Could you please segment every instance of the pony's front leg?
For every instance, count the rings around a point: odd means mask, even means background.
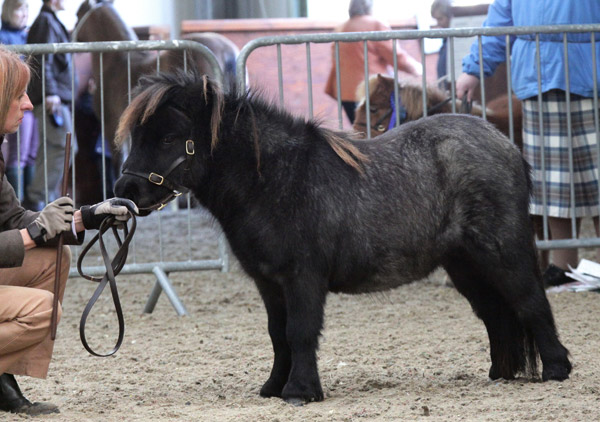
[[[323,324],[324,307],[327,292],[325,280],[321,283],[319,278],[300,278],[290,281],[283,287],[287,306],[287,321],[286,332],[287,342],[291,350],[291,358],[292,364],[287,383],[283,389],[282,396],[286,401],[299,406],[305,402],[324,400],[323,393],[318,372],[316,354],[318,347],[318,340]]]
[[[282,397],[282,391],[288,380],[288,376],[291,368],[292,363],[291,351],[288,345],[286,337],[286,306],[283,292],[279,284],[273,282],[255,281],[266,308],[268,319],[268,330],[272,342],[274,354],[274,361],[270,376],[263,386],[260,391],[260,395],[264,397]]]

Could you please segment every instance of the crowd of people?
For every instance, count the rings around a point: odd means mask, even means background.
[[[48,329],[52,308],[52,287],[56,253],[50,248],[63,232],[66,244],[80,244],[86,229],[97,229],[103,218],[112,214],[126,220],[129,211],[137,211],[135,203],[119,198],[112,198],[95,205],[76,209],[71,199],[57,193],[62,174],[66,132],[73,132],[70,108],[74,100],[71,85],[72,62],[69,54],[57,53],[32,58],[28,65],[21,57],[0,46],[0,134],[6,142],[6,161],[0,151],[0,320],[0,410],[33,415],[56,412],[57,407],[49,403],[32,403],[23,396],[14,375],[22,375],[45,378],[54,346]],[[455,83],[457,97],[471,99],[480,81],[480,59],[486,76],[492,75],[498,65],[506,60],[506,48],[511,47],[512,90],[523,104],[524,138],[523,156],[533,169],[533,192],[530,211],[534,215],[548,214],[551,239],[573,238],[572,221],[576,222],[576,237],[583,218],[592,218],[599,237],[598,169],[594,115],[594,70],[591,53],[591,34],[569,34],[569,58],[570,79],[566,78],[562,34],[540,34],[541,92],[538,92],[538,69],[533,64],[536,54],[536,39],[529,36],[513,36],[508,47],[505,37],[483,37],[481,58],[477,42],[463,59],[463,71]],[[356,86],[365,79],[364,64],[367,59],[369,74],[389,73],[395,59],[399,69],[411,77],[420,78],[424,69],[421,63],[393,41],[368,41],[366,58],[362,41],[339,43],[339,56],[332,52],[332,66],[324,92],[340,102],[350,122],[354,120]],[[600,23],[600,7],[597,0],[496,0],[491,3],[484,27],[495,27]],[[3,0],[0,39],[1,44],[60,43],[69,41],[69,33],[55,13],[65,8],[62,0],[45,0],[33,24],[28,28],[28,2],[24,0]],[[391,26],[372,16],[373,0],[350,0],[349,19],[336,28],[337,32],[388,31]],[[570,281],[565,273],[569,266],[577,266],[577,249],[554,250],[552,264],[543,272],[546,285],[557,285]],[[431,15],[442,29],[450,26],[452,9],[451,0],[434,0],[431,6]],[[448,42],[443,40],[437,68],[438,79],[447,75]],[[70,262],[70,250],[65,245],[59,292],[62,300]],[[575,207],[571,203],[571,183],[574,187]],[[596,56],[600,55],[600,43],[596,43]],[[542,144],[546,155],[542,163]],[[443,86],[449,88],[447,78]]]

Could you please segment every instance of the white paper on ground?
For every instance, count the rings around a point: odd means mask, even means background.
[[[575,282],[552,288],[555,291],[584,291],[600,289],[600,264],[586,259],[582,259],[576,268],[569,266],[570,272],[566,272],[566,275],[573,279]]]

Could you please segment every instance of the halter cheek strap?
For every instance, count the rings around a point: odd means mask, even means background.
[[[149,210],[149,211],[162,209],[168,202],[184,193],[190,190],[167,179],[170,174],[184,162],[186,165],[183,171],[189,171],[195,154],[194,141],[192,140],[187,140],[185,146],[185,154],[176,159],[166,171],[163,175],[155,172],[150,172],[134,171],[126,169],[122,169],[122,174],[132,175],[145,179],[155,185],[163,187],[171,191],[167,196],[154,205],[139,209],[142,210]]]

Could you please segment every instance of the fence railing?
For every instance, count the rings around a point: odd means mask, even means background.
[[[334,54],[334,62],[337,67],[337,90],[340,91],[340,67],[339,42],[363,42],[366,50],[368,41],[397,40],[419,40],[421,47],[421,63],[426,66],[424,43],[425,38],[447,38],[449,42],[449,62],[450,97],[454,113],[457,100],[454,85],[457,76],[454,71],[456,58],[454,46],[454,38],[476,37],[480,47],[480,59],[482,36],[507,37],[530,35],[536,39],[542,34],[561,34],[564,43],[569,44],[569,33],[590,33],[593,46],[600,38],[600,24],[587,25],[566,25],[490,28],[474,28],[392,31],[357,33],[335,33],[264,37],[249,42],[243,47],[237,60],[236,81],[239,93],[247,90],[246,67],[249,56],[259,48],[273,46],[277,47],[277,60],[279,104],[284,105],[284,87],[281,45],[304,44],[306,49],[307,93],[309,106],[308,117],[313,118],[313,95],[311,44],[332,43]],[[171,257],[166,251],[162,241],[163,219],[160,211],[157,217],[151,216],[147,227],[140,229],[157,231],[157,240],[151,249],[158,254],[149,258],[148,249],[142,250],[143,260],[137,256],[135,241],[129,263],[124,266],[122,274],[144,273],[153,273],[157,279],[157,283],[145,310],[151,311],[161,291],[165,291],[178,313],[185,314],[185,309],[172,288],[167,276],[170,272],[215,269],[227,271],[229,263],[228,250],[223,235],[218,235],[217,258],[196,259],[192,252],[192,239],[194,232],[188,196],[187,225],[187,259],[177,255]],[[122,72],[128,72],[128,93],[132,88],[130,52],[154,50],[152,51],[168,50],[195,51],[201,54],[210,64],[216,77],[223,81],[223,74],[216,59],[209,49],[198,43],[190,41],[121,41],[115,42],[72,43],[7,46],[17,52],[28,55],[43,55],[57,53],[73,53],[88,52],[99,54],[102,68],[102,55],[106,53],[128,52],[127,66]],[[575,228],[575,217],[573,217],[572,239],[553,240],[548,237],[548,216],[544,213],[544,238],[537,241],[538,249],[600,247],[600,237],[577,238]],[[598,118],[598,100],[595,94],[594,102],[596,125],[597,159],[600,163],[600,132]],[[104,272],[102,266],[90,266],[83,269],[90,274],[100,274]],[[480,71],[483,110],[486,104],[483,67]],[[342,127],[342,105],[338,94],[337,115],[340,130]],[[427,115],[427,91],[423,88],[423,116]],[[365,98],[367,111],[369,108],[369,85],[365,84]],[[511,76],[508,70],[507,81],[507,93],[511,92]],[[393,75],[398,78],[398,64],[394,58]],[[510,47],[506,53],[507,68],[510,69]],[[423,73],[422,86],[427,85],[426,68]],[[102,138],[106,138],[104,122],[102,118]],[[75,92],[75,70],[73,70],[72,88]],[[594,46],[590,52],[597,64]],[[368,77],[368,63],[365,67],[365,81]],[[399,93],[396,88],[394,95],[397,103]],[[512,113],[509,113],[511,129],[513,126]],[[72,104],[72,116],[74,120],[76,111]],[[75,169],[73,169],[73,183],[76,184]],[[594,88],[597,93],[597,82],[594,76]],[[77,276],[76,270],[72,269],[70,275]],[[157,59],[157,72],[160,68],[160,59]],[[371,126],[367,112],[367,127]],[[102,99],[104,86],[100,83]],[[100,68],[101,81],[105,77]],[[169,218],[167,225],[174,224]],[[102,102],[102,111],[107,106]],[[103,166],[103,178],[106,170]]]
[[[138,220],[138,232],[133,240],[128,262],[122,269],[121,274],[136,274],[143,273],[154,274],[158,280],[146,306],[146,311],[151,312],[160,292],[164,290],[178,313],[186,314],[185,307],[177,296],[168,278],[168,274],[173,272],[215,269],[227,272],[229,265],[228,249],[224,237],[217,227],[215,257],[198,259],[192,251],[192,239],[193,233],[192,213],[195,219],[203,212],[192,212],[190,205],[190,198],[188,193],[187,204],[187,225],[176,229],[183,239],[183,233],[187,232],[187,246],[181,255],[181,243],[177,244],[177,253],[172,257],[163,241],[164,229],[174,231],[173,227],[163,227],[164,213],[173,213],[173,208],[168,208],[144,222]],[[177,50],[183,53],[183,71],[187,70],[188,64],[187,53],[192,52],[199,53],[208,63],[216,79],[223,81],[223,73],[216,58],[208,48],[196,42],[186,41],[132,41],[77,43],[38,44],[6,46],[19,54],[28,55],[40,55],[43,62],[48,54],[61,53],[94,53],[99,55],[100,63],[98,87],[100,91],[101,105],[101,139],[106,139],[114,134],[106,134],[104,117],[106,108],[111,106],[104,104],[104,79],[116,77],[113,75],[106,75],[103,66],[103,58],[105,54],[121,52],[127,54],[126,66],[118,71],[127,73],[127,92],[119,93],[131,100],[131,90],[136,84],[132,77],[132,61],[131,52]],[[77,182],[75,159],[75,150],[72,152],[72,182],[73,200],[77,200],[75,187]],[[98,275],[105,273],[104,266],[85,266],[81,269],[87,274]],[[76,90],[76,68],[72,65],[71,88],[74,99]],[[103,160],[102,171],[103,195],[106,199],[106,175],[107,169]],[[40,142],[46,143],[47,138],[44,120]],[[76,117],[75,100],[71,105],[71,118],[74,122]],[[156,55],[156,73],[161,69],[160,55]],[[75,261],[78,257],[80,248],[75,246],[73,255]],[[73,265],[69,276],[78,276],[77,269]],[[49,187],[46,185],[46,203],[49,202]],[[102,156],[107,153],[103,141],[102,146]],[[116,248],[115,242],[108,241],[108,246]],[[47,180],[48,168],[43,168]],[[140,246],[139,237],[144,239]],[[147,238],[152,239],[149,245]],[[145,235],[141,231],[150,233]]]
[[[566,45],[570,42],[568,34],[575,34],[579,33],[590,34],[592,47],[590,52],[596,64],[596,42],[600,40],[600,24],[579,24],[577,25],[560,25],[513,27],[491,27],[388,31],[353,33],[303,34],[297,35],[262,37],[251,41],[242,48],[236,64],[238,90],[243,92],[246,88],[246,81],[242,73],[251,54],[259,48],[273,46],[277,48],[278,81],[279,103],[284,104],[283,62],[281,45],[306,44],[307,91],[309,106],[309,117],[312,117],[312,67],[310,50],[312,44],[333,43],[334,61],[337,71],[336,77],[338,97],[338,125],[342,129],[342,107],[340,95],[340,65],[339,42],[363,42],[366,61],[364,79],[368,81],[368,69],[367,42],[372,41],[395,40],[420,40],[421,62],[426,67],[424,38],[447,38],[449,42],[449,68],[450,96],[453,112],[456,112],[456,100],[455,83],[457,76],[454,71],[456,59],[453,39],[476,37],[479,47],[479,62],[483,63],[481,44],[483,37],[506,37],[507,43],[512,36],[531,36],[537,43],[539,51],[539,38],[541,34],[559,34],[558,39]],[[536,240],[537,248],[543,249],[583,248],[600,246],[600,237],[577,238],[575,213],[572,213],[572,239],[550,240],[548,229],[547,205],[543,216],[544,238]],[[598,99],[596,94],[593,98],[596,124],[597,163],[600,163],[600,133],[598,122]],[[512,93],[510,46],[506,51],[507,67],[507,93]],[[480,72],[483,118],[486,118],[485,112],[486,104],[483,66],[480,66]],[[365,84],[365,95],[366,111],[370,109],[370,99],[369,84]],[[508,136],[513,140],[512,102],[508,101],[511,133]],[[427,92],[423,88],[423,116],[427,116]],[[393,75],[398,79],[398,64],[394,56]],[[427,85],[426,68],[423,69],[422,88]],[[370,115],[366,113],[366,126],[371,128]],[[596,70],[593,83],[597,95]],[[398,105],[398,90],[393,94]],[[571,188],[571,198],[575,193]],[[533,66],[536,58],[532,58]]]

